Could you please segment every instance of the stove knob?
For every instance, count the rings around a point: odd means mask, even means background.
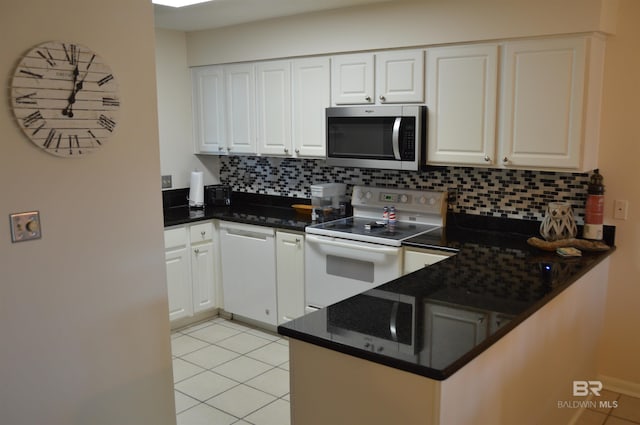
[[[401,203],[407,203],[409,198],[408,197],[407,195],[401,195],[399,199]]]
[[[429,204],[431,205],[435,205],[436,203],[436,199],[434,198],[430,198],[429,200]]]
[[[420,204],[426,204],[427,202],[427,198],[425,196],[421,196],[419,200]]]
[[[365,193],[365,197],[367,200],[371,199],[373,195],[372,196],[372,192],[368,191],[366,192]]]

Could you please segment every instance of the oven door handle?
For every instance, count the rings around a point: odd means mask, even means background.
[[[392,145],[394,156],[396,160],[401,160],[400,151],[399,141],[400,137],[400,129],[401,125],[402,117],[396,117],[393,127],[392,136]]]
[[[338,247],[350,249],[354,249],[369,252],[386,255],[397,255],[398,251],[397,247],[372,246],[356,243],[343,242],[333,239],[307,234],[305,237],[306,241],[318,244],[323,244]]]

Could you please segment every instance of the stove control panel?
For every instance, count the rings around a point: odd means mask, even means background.
[[[418,213],[440,215],[446,213],[446,206],[447,192],[387,188],[358,186],[354,186],[352,196],[352,203],[353,207],[358,209],[362,212],[367,211],[376,212],[378,208],[381,212],[384,206],[395,206],[396,210],[402,213]]]

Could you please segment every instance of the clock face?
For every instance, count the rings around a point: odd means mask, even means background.
[[[77,43],[53,41],[39,45],[30,50],[21,60],[14,73],[11,86],[11,96],[12,108],[20,126],[33,143],[48,153],[63,157],[82,157],[99,149],[104,145],[115,130],[120,103],[116,78],[107,64],[95,53],[88,48]]]

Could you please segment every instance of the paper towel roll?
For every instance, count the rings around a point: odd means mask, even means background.
[[[204,203],[204,193],[203,176],[203,172],[199,171],[195,171],[191,173],[190,189],[189,196],[189,207],[202,207]]]

